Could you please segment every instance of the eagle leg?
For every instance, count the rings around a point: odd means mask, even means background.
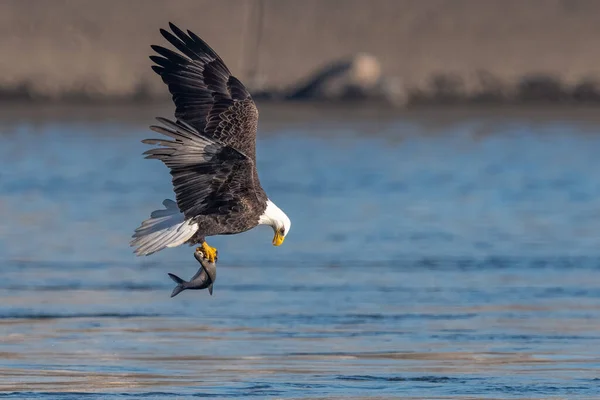
[[[217,261],[218,257],[218,251],[217,249],[210,246],[204,241],[203,241],[200,247],[196,248],[196,252],[202,252],[207,260],[211,263],[215,263]]]

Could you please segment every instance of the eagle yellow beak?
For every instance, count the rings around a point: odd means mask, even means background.
[[[280,246],[284,241],[284,236],[279,233],[279,231],[276,231],[272,243],[275,246]]]

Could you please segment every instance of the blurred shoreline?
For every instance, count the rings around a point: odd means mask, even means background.
[[[386,104],[349,102],[343,103],[318,101],[304,102],[275,102],[258,100],[257,104],[259,111],[259,131],[263,133],[288,127],[305,125],[309,121],[315,121],[315,127],[320,126],[324,129],[340,125],[362,124],[368,121],[384,125],[388,122],[401,120],[434,128],[471,120],[492,124],[513,121],[532,123],[557,122],[566,121],[595,129],[600,125],[600,114],[597,107],[590,105],[575,106],[562,104],[530,105],[421,105],[398,108]],[[0,101],[0,126],[7,128],[60,123],[65,124],[114,123],[135,127],[145,128],[155,123],[155,117],[173,118],[174,106],[170,101],[106,103],[66,103],[62,102],[30,104],[24,103],[4,103]]]
[[[31,104],[66,103],[146,103],[169,99],[161,80],[150,69],[150,44],[165,44],[158,31],[171,21],[200,35],[220,54],[234,74],[250,88],[255,98],[279,102],[291,99],[326,100],[341,103],[356,101],[356,87],[363,102],[376,103],[383,100],[394,107],[476,105],[484,106],[546,104],[593,105],[600,103],[600,28],[596,16],[600,14],[600,2],[589,0],[572,1],[462,0],[347,0],[308,0],[301,2],[273,0],[181,0],[177,2],[162,0],[97,1],[93,0],[7,0],[0,3],[0,50],[4,56],[0,66],[0,101]],[[316,91],[312,85],[319,73],[345,64],[340,80]]]

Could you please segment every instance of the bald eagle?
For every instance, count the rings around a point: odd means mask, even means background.
[[[274,231],[273,246],[281,245],[290,229],[290,220],[284,212],[268,198],[261,186],[256,168],[255,144],[258,119],[258,111],[252,98],[243,84],[231,74],[223,61],[211,47],[191,31],[184,32],[170,22],[171,32],[161,29],[161,34],[179,53],[160,46],[150,46],[158,55],[149,56],[155,64],[152,68],[168,87],[175,105],[175,121],[163,118],[157,118],[161,125],[149,127],[154,131],[163,134],[168,138],[142,140],[147,144],[159,146],[145,152],[146,158],[161,160],[170,170],[176,201],[164,200],[164,209],[157,210],[135,230],[131,243],[137,255],[149,255],[168,247],[174,247],[187,243],[191,245],[201,244],[198,248],[211,263],[217,260],[217,250],[206,243],[205,238],[209,236],[235,234],[249,230],[260,224],[270,225]]]

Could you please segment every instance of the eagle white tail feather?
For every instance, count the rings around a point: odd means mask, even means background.
[[[186,242],[197,232],[198,228],[197,224],[185,219],[184,215],[179,210],[175,202],[167,199],[163,203],[165,209],[153,211],[150,218],[142,222],[141,226],[137,228],[134,234],[130,245],[136,247],[135,254],[139,256],[152,254],[167,247],[176,247]]]

